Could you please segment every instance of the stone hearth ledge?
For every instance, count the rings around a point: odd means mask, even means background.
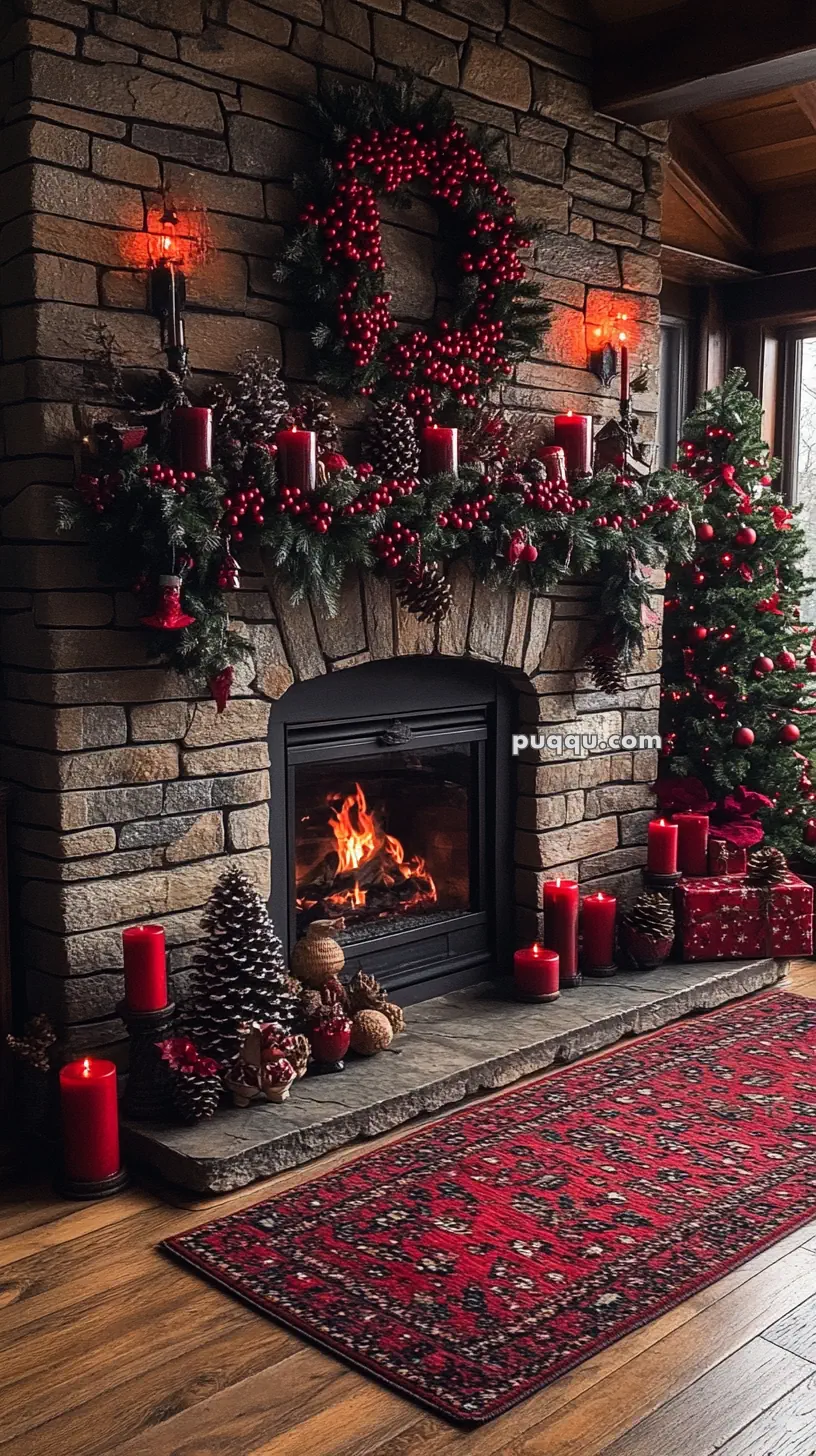
[[[388,1131],[422,1114],[434,1113],[477,1093],[502,1088],[553,1065],[569,1063],[630,1036],[647,1033],[695,1012],[712,1009],[777,983],[785,974],[787,962],[765,959],[752,961],[667,965],[650,974],[622,974],[607,981],[589,982],[549,1004],[527,1004],[504,1000],[493,985],[471,988],[414,1005],[406,1010],[407,1034],[397,1040],[392,1050],[369,1060],[350,1060],[344,1073],[300,1080],[287,1103],[228,1110],[192,1127],[124,1122],[123,1139],[127,1159],[156,1171],[170,1182],[200,1193],[223,1193],[309,1161],[344,1145]]]

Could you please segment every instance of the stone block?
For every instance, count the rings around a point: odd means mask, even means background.
[[[431,655],[435,647],[435,627],[433,622],[422,622],[397,601],[395,605],[395,649],[398,656]]]
[[[553,232],[567,232],[569,215],[568,198],[560,187],[530,182],[518,177],[513,184],[513,192],[517,200],[519,217],[529,219],[541,227],[549,229]]]
[[[503,28],[506,18],[505,0],[441,0],[440,9],[458,16],[467,21],[469,25],[483,27],[490,30],[498,31]]]
[[[616,251],[608,246],[586,241],[579,237],[547,231],[536,243],[535,254],[537,264],[548,272],[605,287],[617,288],[620,283],[620,271]]]
[[[57,761],[56,783],[63,789],[81,789],[156,782],[175,778],[178,773],[178,754],[175,746],[168,745],[110,748],[103,751],[67,754]]]
[[[40,164],[33,168],[31,176],[31,201],[34,209],[43,212],[53,212],[62,217],[70,217],[139,231],[142,227],[144,218],[143,204],[140,193],[128,187]]]
[[[465,21],[457,19],[419,0],[406,0],[405,19],[410,23],[414,23],[458,42],[467,40],[468,26]],[[338,0],[328,0],[329,5],[335,4]]]
[[[230,29],[245,33],[272,46],[281,47],[287,46],[291,38],[293,28],[290,20],[276,11],[283,8],[276,6],[274,10],[266,5],[250,3],[250,0],[229,0],[225,15],[217,0],[209,6],[208,13],[215,19],[226,20]],[[206,40],[210,27],[205,26],[204,39]]]
[[[132,184],[139,187],[158,188],[161,184],[159,165],[155,158],[115,141],[104,138],[94,137],[91,143],[91,159],[94,172],[107,178]]]
[[[137,66],[139,59],[139,52],[134,49],[95,35],[89,35],[84,38],[82,44],[82,55],[84,59],[104,64],[118,64],[132,66]]]
[[[268,846],[269,840],[269,811],[266,805],[261,804],[242,809],[236,809],[227,815],[227,836],[229,850],[238,851]]]
[[[42,120],[22,120],[11,126],[7,126],[4,138],[4,154],[5,168],[30,160],[38,160],[81,169],[87,168],[89,153],[89,137],[82,131],[54,125]]]
[[[35,50],[30,57],[28,82],[32,96],[66,105],[72,105],[118,117],[128,117],[164,122],[171,117],[174,125],[218,133],[223,131],[223,118],[215,95],[201,87],[140,68],[110,64],[102,66]],[[287,64],[302,65],[287,57]]]
[[[573,197],[614,210],[625,213],[632,205],[632,192],[627,188],[576,169],[570,165],[567,169],[565,186],[567,190]]]
[[[374,52],[378,60],[387,62],[402,68],[409,57],[411,66],[418,74],[438,84],[456,86],[459,80],[459,64],[457,46],[446,37],[435,35],[424,29],[385,15],[378,14],[373,17],[373,38]]]
[[[126,823],[120,828],[118,836],[119,849],[126,850],[147,847],[164,847],[187,836],[191,830],[204,815],[165,815],[161,817]]]
[[[586,367],[587,355],[585,319],[582,311],[555,302],[550,310],[549,325],[541,343],[540,351],[546,359],[556,361],[559,365],[581,370]],[[520,383],[532,382],[528,366],[518,366],[517,377]],[[579,285],[582,293],[584,285]]]
[[[431,239],[409,231],[402,227],[394,227],[384,224],[381,230],[394,314],[401,319],[426,320],[433,314],[436,298],[436,288],[433,271],[434,263],[433,243]]]
[[[586,797],[585,817],[589,820],[599,818],[609,814],[631,811],[653,805],[654,797],[649,785],[641,783],[609,785],[590,790]]]
[[[580,16],[568,6],[569,19],[562,19],[560,15],[529,0],[510,0],[509,22],[511,26],[570,54],[589,56],[591,47],[591,30],[586,26],[580,24]],[[571,23],[574,18],[578,23]]]
[[[518,122],[518,133],[521,138],[538,142],[565,150],[569,139],[569,132],[565,126],[561,126],[537,116],[524,116]]]
[[[280,331],[276,326],[261,320],[221,314],[189,313],[187,317],[187,335],[191,356],[195,357],[198,370],[220,373],[234,373],[241,354],[255,350],[263,354],[270,354],[277,359],[281,358]]]
[[[372,657],[376,660],[390,658],[394,652],[394,611],[390,587],[387,581],[370,573],[364,573],[362,578],[364,613],[367,641]],[[464,651],[464,641],[460,651]]]
[[[524,652],[531,607],[532,595],[527,589],[519,587],[511,593],[511,614],[509,628],[504,653],[504,666],[521,668],[523,664]]]
[[[463,89],[485,99],[522,111],[528,111],[532,98],[532,85],[529,65],[526,59],[514,53],[476,39],[472,39],[466,52],[461,83]]]
[[[137,21],[121,15],[115,15],[97,12],[95,16],[95,27],[98,32],[112,40],[146,51],[173,58],[177,55],[177,47],[174,35],[168,30],[144,25]]]
[[[242,633],[250,643],[253,653],[255,670],[254,681],[257,691],[270,700],[277,700],[293,683],[294,675],[285,651],[277,626],[273,623],[246,622],[242,629]]]
[[[529,675],[535,674],[538,670],[545,651],[552,617],[553,605],[551,598],[542,596],[534,598],[531,606],[529,631],[522,664],[524,671]]]
[[[326,657],[335,660],[364,652],[366,648],[366,637],[363,619],[361,583],[358,573],[347,573],[341,588],[336,615],[330,617],[318,604],[312,603],[312,614],[320,646]]]
[[[185,748],[199,748],[254,739],[266,740],[269,714],[269,704],[255,699],[233,699],[223,713],[218,713],[215,702],[199,702],[192,707],[186,732],[182,730]]]
[[[207,136],[200,136],[173,128],[141,123],[134,123],[131,133],[132,144],[136,148],[178,161],[220,172],[228,172],[230,163],[227,146],[222,140]]]
[[[624,814],[620,815],[620,841],[622,846],[640,845],[646,842],[648,824],[654,816],[654,809]]]
[[[164,173],[167,184],[181,204],[189,204],[206,208],[209,213],[226,213],[238,217],[259,219],[264,217],[264,206],[263,189],[261,183],[247,178],[228,177],[177,165],[170,160],[164,163]]]
[[[52,593],[36,594],[34,598],[34,619],[38,626],[75,627],[105,626],[111,622],[113,615],[113,602],[111,596],[100,593]]]
[[[192,33],[201,32],[203,25],[203,7],[196,4],[190,4],[190,0],[119,0],[118,7],[119,14],[131,16],[150,27],[169,27],[172,31]],[[288,6],[282,2],[277,8],[286,11]]]
[[[661,271],[659,258],[644,256],[625,247],[621,254],[622,281],[624,289],[655,295],[659,295],[661,287]]]
[[[320,648],[311,611],[308,602],[293,604],[286,585],[275,572],[274,566],[270,562],[267,576],[290,669],[298,680],[306,680],[323,674],[326,670],[325,661]]]
[[[172,702],[148,703],[132,706],[129,711],[131,735],[135,742],[158,742],[181,739],[185,734],[191,715],[200,705],[191,706],[184,702]]]
[[[658,755],[656,750],[638,750],[633,753],[633,776],[635,780],[650,782],[656,778],[658,766]]]
[[[225,839],[223,817],[219,811],[211,811],[197,816],[185,833],[167,846],[164,857],[167,864],[177,864],[222,853],[224,849]]]
[[[57,827],[68,829],[78,829],[100,825],[121,823],[158,814],[162,807],[162,785],[157,782],[133,787],[114,789],[101,789],[83,793],[62,793],[57,802]]]
[[[572,670],[579,664],[597,630],[596,624],[592,621],[569,619],[555,619],[551,625],[545,651],[540,663],[541,670]]]
[[[564,177],[565,167],[563,150],[557,146],[552,146],[540,141],[521,137],[510,137],[510,158],[512,169],[516,172],[555,183],[561,183]]]
[[[182,771],[186,777],[209,776],[219,774],[227,774],[244,770],[265,769],[269,764],[268,748],[265,741],[214,746],[182,753]]]
[[[367,47],[363,49],[338,35],[328,33],[324,30],[305,25],[297,24],[293,42],[293,53],[321,66],[334,68],[370,80],[374,74],[374,61]]]
[[[614,849],[618,843],[618,822],[614,817],[579,823],[539,834],[520,830],[516,836],[516,860],[519,865],[535,869],[546,869],[570,861],[580,861],[586,856]]]
[[[505,590],[500,591],[476,579],[473,589],[473,598],[468,640],[468,654],[478,659],[502,663],[512,609],[511,594]]]
[[[253,37],[215,25],[208,25],[201,37],[181,37],[180,56],[183,61],[210,73],[221,74],[299,98],[316,90],[316,72],[314,66],[299,57],[265,44]]]
[[[643,166],[640,160],[611,142],[577,133],[573,139],[570,149],[570,161],[572,166],[633,191],[643,191],[644,182]]]
[[[369,49],[371,40],[370,18],[366,10],[354,0],[325,0],[323,21],[325,28],[331,35],[343,37],[353,45],[364,50]]]
[[[568,126],[593,135],[614,138],[616,125],[611,120],[597,115],[592,104],[589,86],[550,70],[535,66],[533,70],[533,84],[534,112],[563,126]]]
[[[72,833],[59,833],[55,830],[30,828],[26,826],[17,826],[12,832],[14,846],[55,859],[68,859],[95,856],[112,852],[116,849],[116,831],[109,826]]]
[[[642,866],[645,861],[645,844],[637,846],[616,849],[607,853],[589,856],[581,863],[579,876],[581,880],[592,879],[619,873]]]
[[[533,831],[542,831],[562,827],[567,821],[567,801],[565,795],[557,795],[550,797],[534,797],[520,796],[517,802],[516,824],[519,829]]]
[[[41,748],[56,752],[66,752],[120,745],[127,742],[127,725],[124,708],[100,705],[71,708],[54,708],[48,705],[7,701],[2,708],[2,720],[6,736],[16,743],[29,748]]]
[[[290,181],[293,172],[304,166],[304,139],[296,132],[251,116],[235,115],[228,120],[229,145],[234,169],[241,174],[266,180],[272,178]]]

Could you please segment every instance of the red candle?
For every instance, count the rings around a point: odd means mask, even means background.
[[[593,416],[576,414],[570,410],[566,415],[556,415],[554,425],[554,442],[564,449],[568,475],[589,474],[592,469],[593,441]]]
[[[198,472],[210,471],[212,464],[212,412],[209,407],[176,407],[172,417],[172,437],[177,469]]]
[[[614,945],[617,902],[616,897],[598,892],[585,896],[581,908],[582,946],[582,959],[583,969],[588,972],[609,967],[614,964]]]
[[[317,445],[315,432],[295,427],[279,431],[276,436],[278,470],[282,484],[290,488],[298,487],[304,491],[309,492],[315,489],[317,477]]]
[[[707,854],[708,850],[709,818],[706,814],[690,812],[674,814],[674,820],[679,832],[678,851],[679,868],[685,876],[706,876],[708,871]]]
[[[657,874],[675,874],[677,870],[678,840],[678,829],[676,824],[670,823],[663,819],[650,821],[648,826],[647,871]]]
[[[557,878],[544,883],[543,890],[544,929],[547,944],[558,952],[560,963],[560,984],[563,989],[580,985],[580,975],[578,971],[578,913],[579,891],[577,880]]]
[[[59,1072],[64,1146],[64,1172],[69,1179],[79,1181],[98,1181],[115,1175],[120,1169],[116,1066],[112,1061],[86,1058],[64,1065]]]
[[[556,1000],[559,995],[559,957],[557,952],[546,948],[537,943],[529,947],[516,950],[514,954],[514,981],[517,994],[526,999],[548,1001]]]
[[[421,474],[426,477],[442,473],[458,473],[458,429],[432,424],[423,428],[421,435]]]
[[[547,480],[553,483],[565,484],[567,480],[566,460],[563,448],[559,445],[544,445],[539,447],[536,453],[539,460],[544,464]]]
[[[629,361],[629,353],[627,344],[624,341],[626,337],[625,333],[620,335],[621,342],[620,355],[620,401],[625,403],[629,398],[630,392]]]
[[[168,1003],[166,964],[165,933],[161,926],[147,925],[127,928],[122,933],[124,959],[125,997],[127,1006],[131,1011],[142,1012],[163,1009]]]

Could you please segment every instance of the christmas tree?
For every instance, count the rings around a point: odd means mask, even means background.
[[[242,1028],[254,1022],[276,1024],[284,1033],[292,1030],[299,1001],[287,975],[282,948],[264,904],[244,872],[228,870],[216,884],[201,921],[208,938],[204,948],[195,956],[195,978],[191,997],[183,1016],[184,1030],[192,1038],[198,1051],[224,1068],[238,1055],[243,1039]]]
[[[790,856],[816,861],[816,827],[810,769],[816,745],[816,708],[807,674],[816,672],[816,657],[809,630],[800,620],[798,603],[806,588],[802,564],[806,546],[803,532],[773,485],[780,468],[762,439],[761,404],[745,386],[745,371],[734,369],[722,385],[707,392],[685,422],[678,467],[697,481],[701,490],[694,508],[696,547],[692,562],[671,569],[667,586],[661,719],[663,764],[657,792],[664,809],[710,807],[715,835],[747,847],[763,838]]]

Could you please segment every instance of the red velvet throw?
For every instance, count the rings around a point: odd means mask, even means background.
[[[493,1418],[629,1332],[660,1315],[816,1214],[816,1004],[789,994],[771,994],[707,1015],[459,1112],[296,1189],[168,1240],[164,1247],[225,1288],[334,1353],[448,1418],[472,1424]]]

